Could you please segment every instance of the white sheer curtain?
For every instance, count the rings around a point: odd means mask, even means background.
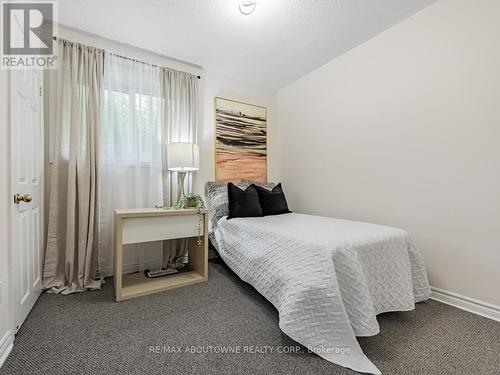
[[[113,262],[114,208],[150,207],[163,204],[164,193],[162,171],[162,132],[164,99],[162,98],[161,79],[161,71],[159,67],[107,53],[105,57],[104,70],[104,87],[101,135],[101,178],[99,232],[99,258],[100,268],[103,275],[111,275]],[[125,271],[141,270],[146,267],[157,268],[161,266],[161,243],[131,245],[135,249],[125,252],[124,265]]]

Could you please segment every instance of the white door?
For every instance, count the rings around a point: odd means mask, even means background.
[[[12,206],[11,239],[12,265],[13,269],[12,276],[14,288],[14,327],[16,333],[31,310],[41,293],[42,287],[42,274],[43,198],[42,192],[43,186],[43,147],[42,94],[42,71],[37,69],[28,70],[11,70],[11,150]]]

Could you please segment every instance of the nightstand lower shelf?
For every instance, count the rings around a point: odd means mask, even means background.
[[[146,278],[143,273],[136,273],[123,276],[122,280],[121,299],[122,300],[138,297],[171,289],[206,281],[206,277],[195,271],[189,271],[158,278]]]

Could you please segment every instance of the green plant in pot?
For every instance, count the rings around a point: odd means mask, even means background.
[[[204,204],[203,200],[200,195],[193,193],[189,193],[185,195],[176,203],[175,208],[178,209],[193,208],[197,208],[199,213],[202,208],[204,208]]]
[[[180,200],[176,203],[175,208],[176,209],[197,208],[198,214],[198,226],[197,230],[198,232],[198,236],[197,241],[200,246],[202,242],[201,237],[201,233],[203,221],[203,215],[200,210],[205,207],[203,200],[200,195],[193,193],[189,193],[182,196]]]

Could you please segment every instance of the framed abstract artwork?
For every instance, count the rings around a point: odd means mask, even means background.
[[[238,182],[243,178],[263,182],[267,181],[267,109],[264,107],[227,99],[215,97],[215,149],[216,181]]]

